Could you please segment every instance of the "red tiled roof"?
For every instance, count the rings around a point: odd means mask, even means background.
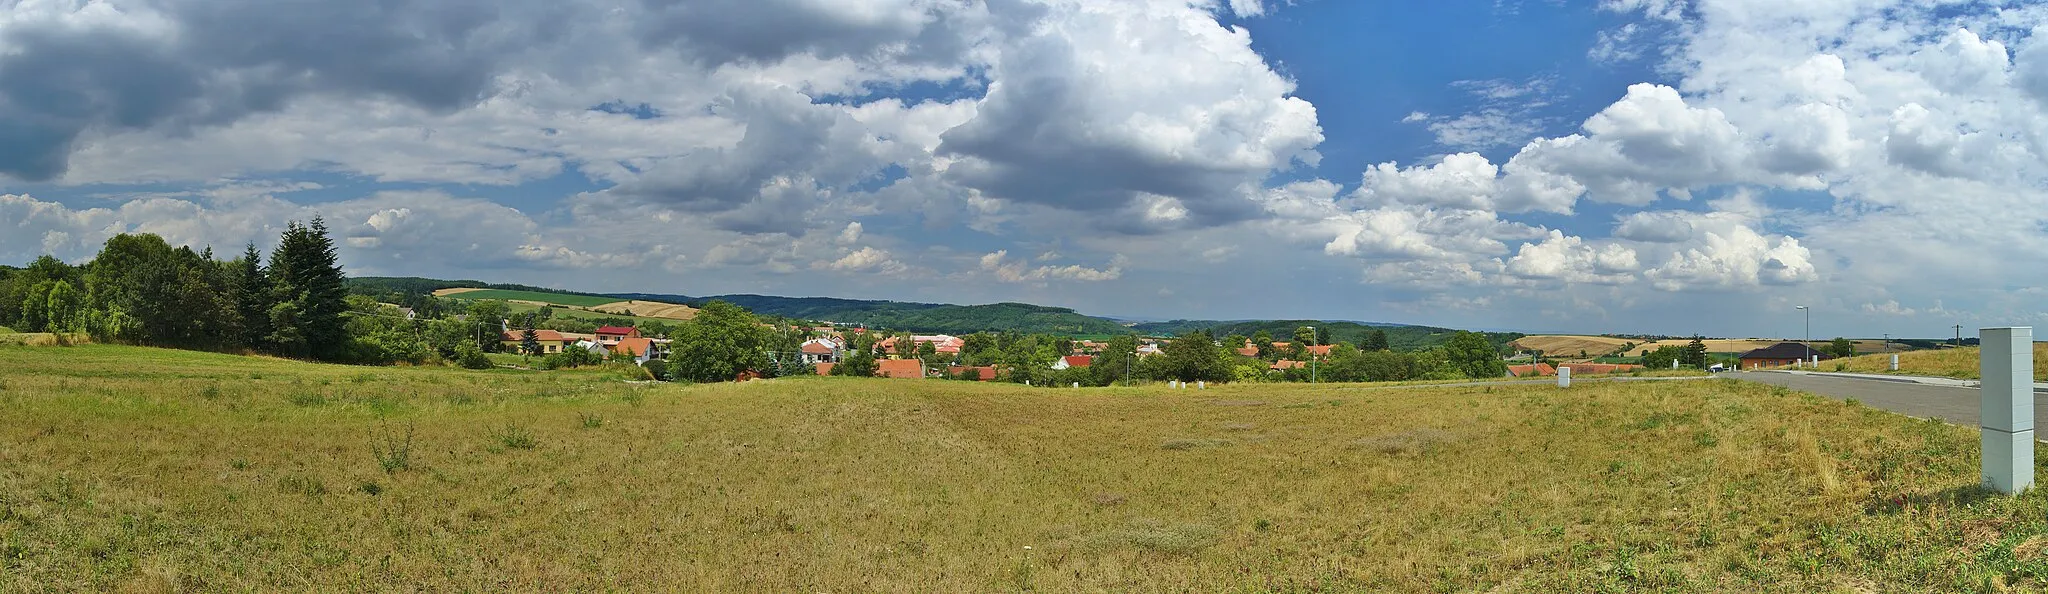
[[[815,371],[817,375],[823,376],[830,375],[831,370],[837,364],[833,363],[819,363],[815,365]]]
[[[629,327],[608,326],[604,326],[596,329],[595,334],[604,335],[615,335],[626,336],[637,335],[637,329]]]
[[[808,342],[801,347],[801,351],[806,354],[831,354],[834,349],[822,343],[816,342]]]
[[[1306,347],[1306,351],[1312,355],[1321,356],[1328,356],[1331,352],[1333,345],[1318,345]]]
[[[1249,346],[1235,350],[1236,353],[1242,356],[1251,357],[1257,356],[1258,350],[1256,347]]]
[[[1269,370],[1283,370],[1307,367],[1307,363],[1302,361],[1288,360],[1281,360],[1274,363],[1269,366]]]
[[[976,373],[978,377],[977,381],[993,381],[996,377],[997,373],[995,368],[990,366],[964,367],[955,365],[948,368],[948,376],[957,377],[967,370],[972,370]]]
[[[1574,363],[1559,366],[1572,369],[1573,373],[1583,375],[1625,373],[1643,369],[1642,365],[1620,364]]]
[[[1078,355],[1074,356],[1068,356],[1063,358],[1069,367],[1085,367],[1091,365],[1094,357],[1085,355]]]
[[[876,376],[881,377],[907,379],[924,379],[924,369],[921,361],[914,359],[903,359],[901,360],[880,360]]]

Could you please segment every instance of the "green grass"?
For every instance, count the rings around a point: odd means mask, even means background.
[[[479,300],[498,299],[532,301],[582,307],[593,307],[626,300],[615,298],[574,295],[528,291],[487,289],[453,294],[450,298]]]
[[[1958,348],[1914,351],[1900,353],[1900,371],[1890,371],[1890,354],[1875,354],[1821,362],[1819,369],[1825,371],[1931,376],[1965,379],[1980,379],[1979,347]],[[2048,381],[2048,344],[2036,343],[2034,347],[2034,372],[2036,381]]]
[[[0,326],[0,334],[10,334],[17,333],[17,331],[13,329],[4,326]]]
[[[2009,499],[1977,490],[1976,431],[1772,388],[1724,380],[1585,384],[1570,390],[1514,384],[1365,391],[1342,385],[1267,384],[1192,390],[1153,388],[1054,390],[962,382],[809,378],[697,386],[623,384],[608,373],[349,367],[141,348],[86,346],[0,349],[0,590],[485,590],[884,591],[1187,591],[1598,592],[2039,591],[2048,586],[2048,489]]]

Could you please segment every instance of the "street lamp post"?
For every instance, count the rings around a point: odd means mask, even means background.
[[[1801,362],[1802,366],[1808,363],[1812,358],[1810,342],[1810,308],[1801,304],[1795,308],[1804,312],[1805,322],[1805,337],[1802,343],[1804,355]]]
[[[1312,383],[1318,383],[1316,368],[1316,358],[1314,352],[1309,350],[1306,346],[1302,349],[1309,356],[1312,373]],[[1313,326],[1307,326],[1311,331],[1311,336],[1316,336],[1316,328]]]

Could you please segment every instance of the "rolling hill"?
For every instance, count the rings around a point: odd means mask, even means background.
[[[1019,303],[960,305],[815,297],[789,297],[743,294],[696,297],[676,294],[638,293],[600,294],[466,280],[442,280],[413,277],[362,277],[349,279],[351,291],[390,298],[395,303],[430,294],[459,299],[503,299],[532,305],[553,304],[575,311],[680,319],[695,314],[694,308],[714,300],[733,303],[760,315],[800,320],[825,321],[901,331],[964,334],[984,331],[1056,334],[1081,337],[1098,337],[1134,333],[1153,336],[1169,336],[1190,330],[1207,330],[1219,337],[1233,334],[1252,335],[1264,329],[1280,340],[1288,340],[1297,326],[1315,326],[1325,329],[1334,340],[1356,343],[1375,329],[1386,332],[1391,348],[1410,351],[1442,344],[1454,329],[1384,323],[1307,320],[1181,320],[1133,324],[1079,313],[1071,309]],[[1486,336],[1498,346],[1523,336],[1517,333],[1486,332]]]

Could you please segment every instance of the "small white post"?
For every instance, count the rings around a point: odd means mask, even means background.
[[[1900,368],[1899,359],[1899,355],[1893,353],[1890,357],[1890,365],[1889,367],[1890,371],[1898,371]]]
[[[1206,389],[1206,381],[1197,381],[1197,389]]]
[[[1815,369],[1818,369],[1818,355],[1816,354],[1810,356],[1811,358],[1810,366]]]
[[[1679,362],[1674,359],[1671,367],[1673,370],[1677,370],[1679,367]]]
[[[1557,367],[1557,384],[1559,388],[1569,388],[1571,384],[1571,367]]]
[[[2007,494],[2015,494],[2030,488],[2033,482],[2035,412],[2033,388],[2032,327],[1980,328],[1980,424],[1982,444],[1982,474],[1985,486]]]
[[[1072,387],[1076,388],[1080,387],[1078,383],[1079,382],[1073,382]]]

